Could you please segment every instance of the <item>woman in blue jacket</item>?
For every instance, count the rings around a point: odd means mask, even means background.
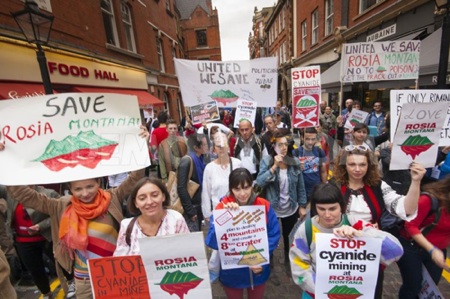
[[[271,256],[279,243],[280,233],[278,222],[274,211],[267,200],[256,196],[252,187],[253,180],[249,171],[244,168],[237,168],[230,173],[229,178],[229,195],[224,197],[215,209],[230,209],[237,210],[240,206],[251,205],[265,206],[267,232],[269,247],[269,252]],[[262,299],[264,295],[265,284],[269,277],[270,273],[270,265],[258,265],[247,268],[227,269],[219,269],[219,280],[222,284],[228,299],[244,299],[244,290],[247,290],[248,299]],[[208,234],[206,238],[206,245],[213,249],[219,250],[217,242],[213,216],[211,216],[210,226]]]
[[[307,200],[304,182],[299,160],[292,156],[292,145],[288,141],[284,133],[278,131],[274,133],[271,142],[271,147],[269,150],[269,156],[265,156],[261,162],[260,166],[260,170],[257,177],[257,184],[266,191],[266,198],[270,203],[281,222],[285,256],[285,262],[288,262],[289,250],[290,246],[289,239],[289,235],[299,218],[303,218],[306,214],[306,208]]]

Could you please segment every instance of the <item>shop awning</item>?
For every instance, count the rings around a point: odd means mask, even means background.
[[[133,95],[137,96],[139,105],[142,108],[152,106],[164,105],[164,102],[160,100],[146,91],[142,90],[122,89],[110,89],[98,87],[87,87],[77,86],[72,89],[77,92],[91,92],[96,93],[94,92],[107,93],[116,93],[120,94]]]
[[[13,98],[14,99],[28,97],[32,97],[36,96],[45,95],[45,90],[43,84],[23,83],[14,83],[0,82],[0,99],[9,99]]]

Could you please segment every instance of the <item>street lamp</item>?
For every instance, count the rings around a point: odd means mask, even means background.
[[[439,12],[444,9],[445,10],[444,15],[442,28],[441,45],[440,50],[438,74],[437,81],[437,89],[446,89],[446,83],[448,63],[449,54],[450,36],[450,22],[449,18],[450,4],[450,0],[434,0],[436,6],[439,14]]]
[[[27,41],[36,44],[38,50],[36,53],[38,62],[45,91],[46,94],[52,94],[53,92],[47,65],[47,59],[41,45],[47,45],[54,18],[54,16],[50,14],[42,12],[34,0],[26,0],[24,9],[20,11],[11,13],[11,14],[19,26]]]

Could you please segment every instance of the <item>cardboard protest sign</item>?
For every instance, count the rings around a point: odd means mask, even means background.
[[[259,106],[264,107],[275,107],[277,96],[277,60],[275,56],[244,61],[214,61],[174,59],[175,63],[176,71],[184,103],[187,106],[193,106],[201,103],[205,103],[215,100],[219,106],[226,107],[236,107],[237,99],[257,101]]]
[[[424,265],[422,265],[422,278],[423,276],[422,284],[422,288],[419,294],[418,298],[421,299],[440,299],[444,298],[444,297],[434,282]]]
[[[388,80],[394,80],[417,79],[419,74],[420,41],[412,40],[401,40],[397,41],[370,42],[366,43],[353,43],[343,44],[341,60],[341,82],[381,81]]]
[[[191,115],[193,124],[198,124],[203,122],[204,121],[208,122],[213,121],[221,119],[220,118],[218,107],[216,101],[210,101],[210,102],[202,104],[197,105],[190,107]]]
[[[237,106],[234,121],[234,128],[238,128],[239,127],[239,123],[242,119],[246,119],[250,121],[254,127],[255,120],[256,116],[257,102],[246,100],[238,100],[237,102]]]
[[[0,101],[0,125],[3,138],[5,142],[5,149],[0,155],[1,166],[10,171],[0,173],[0,183],[7,185],[20,185],[56,183],[98,177],[141,169],[148,166],[150,162],[146,140],[138,136],[140,130],[141,120],[136,96],[121,95],[108,93],[64,93],[21,99]]]
[[[237,210],[222,209],[213,211],[217,241],[219,249],[218,251],[220,256],[222,269],[227,269],[242,268],[251,266],[268,264],[270,259],[266,223],[265,210],[264,206],[242,206]]]
[[[391,111],[390,115],[391,131],[390,129],[391,136],[391,140],[393,140],[396,128],[399,120],[399,116],[402,109],[403,104],[408,103],[431,103],[446,102],[450,105],[450,90],[391,90],[390,95],[390,103]],[[445,109],[446,117],[440,135],[439,146],[450,146],[450,109]]]
[[[312,66],[310,67],[294,68],[291,73],[292,85],[292,95],[293,99],[292,120],[294,128],[316,127],[319,123],[319,104],[321,101],[321,91],[320,70],[320,66]]]
[[[88,259],[88,265],[93,295],[95,299],[146,299],[150,298],[146,273],[140,256],[129,256],[109,257]]]
[[[321,233],[316,233],[316,287],[315,298],[319,299],[338,298],[344,294],[349,295],[348,298],[369,299],[374,298],[379,266],[381,250],[381,239],[362,237],[357,237],[350,239],[337,237],[333,234]]]
[[[180,299],[212,298],[211,286],[207,264],[203,235],[201,232],[186,234],[179,234],[138,239],[142,258],[146,270],[151,297],[161,299],[173,299],[175,294]]]
[[[433,167],[435,166],[439,140],[441,130],[447,115],[448,106],[448,102],[439,102],[437,103],[407,103],[402,106],[402,110],[396,132],[393,140],[392,155],[391,159],[390,170],[409,169],[411,162],[414,161],[421,163],[424,167]]]

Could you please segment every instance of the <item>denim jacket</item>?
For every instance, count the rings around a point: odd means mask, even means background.
[[[270,169],[273,164],[273,158],[270,156],[266,156],[261,160],[260,169],[256,181],[258,185],[266,190],[266,198],[271,204],[274,210],[278,210],[280,198],[279,171],[280,173],[279,167],[273,175]],[[289,198],[291,206],[298,205],[301,207],[306,207],[307,201],[304,183],[302,172],[300,168],[300,163],[298,159],[292,158],[294,165],[288,165],[287,172],[289,184]]]

